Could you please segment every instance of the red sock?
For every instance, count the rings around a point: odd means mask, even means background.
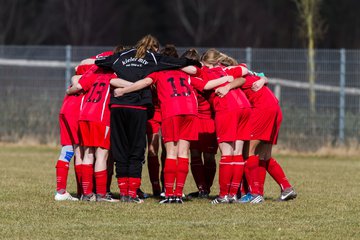
[[[191,157],[191,164],[190,162],[191,170],[192,174],[198,189],[200,190],[204,190],[207,189],[204,172],[205,174],[205,170],[201,157]]]
[[[63,194],[66,192],[67,180],[69,168],[69,162],[58,160],[56,166],[56,174],[57,188],[57,192]]]
[[[77,195],[80,196],[83,194],[82,183],[82,164],[77,164],[79,165],[75,165],[75,172],[77,184]]]
[[[233,156],[233,159],[232,164],[233,162],[232,171],[232,178],[229,193],[230,196],[232,196],[236,195],[240,186],[240,183],[242,179],[243,175],[244,167],[244,163],[243,156],[241,155],[235,155],[237,156]]]
[[[165,161],[164,175],[165,189],[165,193],[166,197],[169,197],[174,195],[174,184],[176,176],[177,166],[177,159],[168,159],[168,157]]]
[[[140,188],[141,182],[141,178],[133,178],[129,177],[128,180],[129,178],[129,196],[133,198],[135,198],[137,195],[136,191]]]
[[[288,181],[287,177],[286,177],[284,172],[280,165],[278,163],[274,158],[270,158],[268,163],[267,166],[267,170],[268,172],[279,185],[281,188],[283,190],[287,188],[291,187],[291,185]]]
[[[206,183],[207,189],[206,189],[210,194],[210,190],[213,184],[214,179],[216,174],[216,164],[215,159],[211,159],[213,160],[204,160],[204,168]]]
[[[129,182],[128,177],[119,177],[121,178],[117,178],[118,185],[121,197],[122,196],[127,196],[129,195],[128,190]]]
[[[96,172],[94,173],[96,181],[96,193],[102,196],[104,196],[106,194],[107,180],[107,170],[103,170],[103,171]]]
[[[150,181],[152,185],[153,192],[159,192],[161,191],[160,187],[159,178],[159,168],[160,166],[159,161],[157,156],[148,156],[148,169]]]
[[[257,171],[256,171],[259,165],[259,156],[253,155],[251,156],[249,156],[246,162],[245,169],[246,167],[245,175],[246,173],[246,178],[249,186],[250,192],[253,194],[259,194],[259,189],[257,177]]]
[[[232,160],[233,156],[222,156],[219,165],[219,180],[220,190],[219,197],[224,197],[227,195],[228,195],[230,187],[232,175]]]
[[[257,169],[257,173],[259,184],[259,191],[260,195],[264,196],[264,186],[266,175],[266,169],[267,161],[261,161],[263,160],[259,161],[259,167]]]
[[[83,186],[84,195],[88,195],[93,193],[93,164],[82,164],[82,188]]]
[[[176,182],[175,195],[178,197],[182,197],[184,185],[186,181],[187,176],[189,171],[189,160],[188,158],[184,158],[178,157],[177,165],[176,178]]]

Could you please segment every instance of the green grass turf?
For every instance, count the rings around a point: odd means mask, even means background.
[[[299,194],[296,200],[288,202],[274,202],[279,194],[279,188],[268,174],[265,189],[266,202],[258,205],[242,205],[238,204],[212,205],[206,199],[189,201],[182,205],[159,205],[156,199],[147,199],[144,204],[80,202],[57,202],[53,201],[55,186],[55,165],[59,152],[59,148],[39,146],[10,146],[0,145],[0,239],[170,239],[338,239],[360,239],[360,173],[360,160],[356,158],[296,156],[278,155],[277,159],[282,166]],[[75,193],[75,178],[71,166],[68,189],[71,193]],[[143,191],[151,191],[146,168],[143,170]],[[185,187],[186,194],[196,189],[190,174]],[[217,179],[212,190],[214,194],[218,191]],[[112,189],[116,193],[115,180]]]

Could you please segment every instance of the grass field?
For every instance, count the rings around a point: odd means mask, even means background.
[[[281,155],[276,156],[299,194],[296,200],[288,202],[274,202],[280,191],[269,175],[265,187],[266,202],[258,205],[211,205],[208,200],[194,200],[181,205],[159,205],[155,199],[146,200],[145,204],[80,202],[57,202],[53,201],[55,185],[55,163],[57,159],[59,148],[40,146],[28,146],[0,145],[0,239],[198,239],[360,239],[360,159],[356,157],[325,157]],[[143,170],[143,189],[149,192],[150,188],[146,168]],[[73,169],[71,168],[68,191],[75,193],[75,187]],[[196,189],[190,174],[184,192],[189,192]],[[218,193],[217,181],[214,185],[213,193]],[[116,193],[117,189],[114,184],[112,190]]]

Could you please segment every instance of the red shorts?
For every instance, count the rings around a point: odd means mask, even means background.
[[[161,112],[159,111],[155,111],[154,116],[153,118],[147,121],[147,135],[151,135],[159,132],[161,125]]]
[[[185,140],[191,141],[198,140],[198,117],[193,115],[176,115],[178,116],[174,116],[164,119],[162,123],[162,127],[161,129],[164,142],[176,142],[180,140],[180,139]]]
[[[277,106],[273,108],[260,109],[254,108],[251,115],[249,122],[250,130],[250,140],[260,140],[267,141],[273,144],[277,144],[278,135],[280,127],[282,120],[282,113],[280,108],[281,107]]]
[[[79,121],[80,137],[81,135],[80,141],[82,146],[93,147],[100,147],[106,149],[110,149],[110,127],[105,125],[101,123],[86,121]]]
[[[78,122],[78,118],[70,117],[72,116],[68,117],[66,115],[62,114],[59,115],[60,136],[61,145],[70,145],[79,144],[79,139]]]
[[[250,140],[250,130],[248,126],[248,122],[250,118],[251,112],[251,108],[243,108],[238,110],[230,111],[224,111],[216,112],[215,117],[215,124],[218,143],[225,142],[233,142],[237,140]]]
[[[200,152],[211,153],[216,154],[217,152],[218,145],[215,130],[215,124],[213,119],[201,119],[200,117],[199,122],[199,137],[198,141],[192,141],[190,145],[190,149],[199,150]]]

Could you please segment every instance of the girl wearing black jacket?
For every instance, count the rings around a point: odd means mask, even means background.
[[[143,201],[137,197],[136,190],[140,188],[142,167],[146,146],[146,125],[147,119],[152,117],[152,97],[150,89],[146,88],[120,97],[116,97],[112,94],[110,101],[111,115],[110,132],[112,157],[114,157],[116,165],[116,175],[120,192],[120,200],[126,202],[142,203]],[[190,65],[197,65],[201,63],[184,58],[180,59],[166,56],[157,53],[159,46],[158,40],[149,34],[140,40],[135,47],[118,53],[113,55],[96,60],[95,64],[100,67],[110,68],[116,73],[119,78],[128,80],[133,83],[156,71],[181,68]]]

